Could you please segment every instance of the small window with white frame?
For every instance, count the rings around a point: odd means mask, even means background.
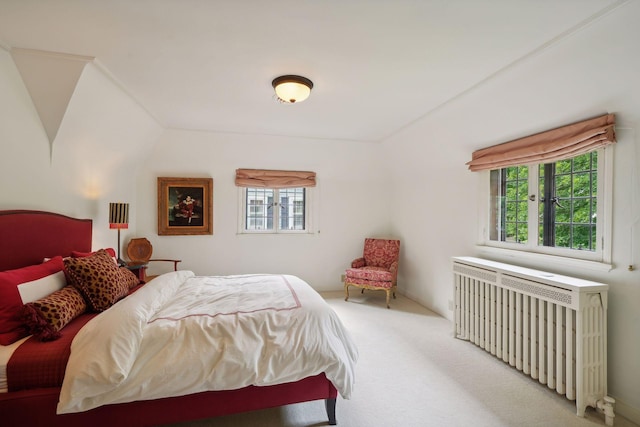
[[[309,233],[311,189],[303,187],[283,188],[268,188],[240,187],[241,212],[240,233]]]

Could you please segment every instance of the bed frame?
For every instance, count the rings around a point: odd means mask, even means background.
[[[41,425],[70,427],[91,425],[96,427],[105,426],[152,426],[207,418],[315,400],[325,399],[325,403],[329,425],[336,425],[335,411],[337,390],[323,373],[295,382],[262,387],[251,386],[236,390],[203,392],[184,396],[102,406],[82,413],[55,415],[60,388],[46,388],[0,393],[0,420],[3,425]],[[0,271],[22,267],[42,262],[43,258],[57,255],[68,256],[73,251],[89,252],[92,248],[92,219],[77,219],[49,212],[24,210],[0,211],[0,234],[2,241],[0,248]]]

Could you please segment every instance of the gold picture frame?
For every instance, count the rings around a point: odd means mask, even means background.
[[[193,178],[157,177],[158,200],[158,235],[213,235],[213,178]]]

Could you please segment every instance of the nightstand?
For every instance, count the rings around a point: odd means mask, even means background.
[[[134,273],[138,278],[141,284],[142,283],[146,283],[147,280],[146,275],[146,270],[149,264],[145,263],[132,263],[130,264],[125,265],[125,267]]]

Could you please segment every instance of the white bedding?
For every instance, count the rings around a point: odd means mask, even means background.
[[[209,390],[225,390],[241,388],[250,385],[269,385],[294,381],[324,372],[344,398],[350,398],[354,381],[354,368],[358,355],[356,347],[338,317],[317,292],[298,277],[286,275],[261,275],[198,277],[187,271],[166,273],[155,279],[133,294],[91,320],[74,338],[58,405],[58,413],[79,412],[107,404],[183,395]]]

